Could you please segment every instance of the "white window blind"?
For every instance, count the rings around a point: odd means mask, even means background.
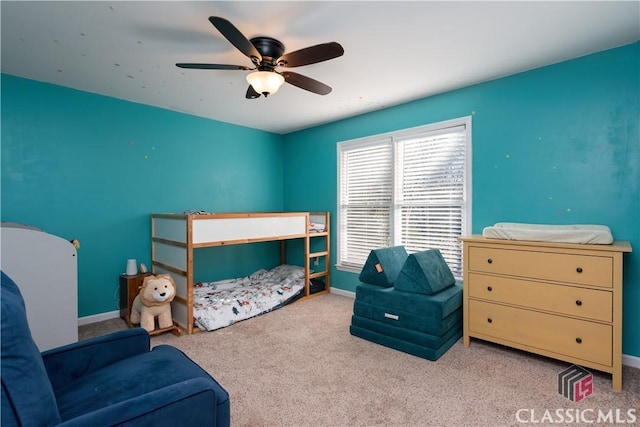
[[[341,166],[340,194],[341,206],[339,216],[344,219],[340,221],[339,234],[339,252],[343,255],[341,264],[354,268],[362,265],[366,259],[371,248],[390,246],[390,221],[393,196],[393,147],[390,139],[383,139],[369,146],[353,149],[343,152]]]
[[[410,253],[433,248],[439,249],[456,277],[462,277],[462,251],[458,237],[466,233],[470,223],[470,117],[338,144],[339,177],[338,254],[338,268],[358,272],[372,249],[401,244]]]

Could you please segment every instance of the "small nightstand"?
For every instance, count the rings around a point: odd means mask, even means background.
[[[138,294],[143,282],[145,276],[149,275],[151,273],[142,273],[134,275],[126,275],[124,274],[120,275],[120,312],[121,318],[125,320],[128,326],[132,329],[133,325],[130,320],[131,309],[133,301]]]

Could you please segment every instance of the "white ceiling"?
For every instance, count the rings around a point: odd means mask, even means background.
[[[1,72],[276,133],[286,133],[379,109],[634,42],[640,38],[640,1],[483,2],[387,1],[259,1],[151,1],[15,2],[3,0],[0,4],[1,24]],[[191,70],[176,68],[175,62],[219,63],[251,66],[251,61],[232,46],[208,21],[209,16],[222,16],[230,21],[248,38],[263,34],[282,41],[287,52],[335,40],[344,46],[345,55],[326,62],[290,69],[332,86],[331,94],[322,97],[287,84],[271,97],[245,100],[247,71]]]

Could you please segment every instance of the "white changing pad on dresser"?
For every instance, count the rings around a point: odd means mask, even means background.
[[[537,224],[515,223],[502,222],[483,229],[483,237],[499,239],[556,242],[586,244],[610,244],[614,241],[609,227],[602,225],[557,225]]]

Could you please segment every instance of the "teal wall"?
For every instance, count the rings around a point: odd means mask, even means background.
[[[473,212],[472,233],[481,233],[484,227],[503,221],[557,224],[582,223],[607,224],[617,240],[629,240],[635,252],[624,255],[624,353],[640,357],[640,218],[640,100],[640,42],[626,46],[375,112],[290,134],[285,136],[285,210],[330,210],[333,218],[332,250],[335,255],[337,237],[335,232],[337,167],[336,142],[471,115],[472,119]],[[358,282],[356,274],[339,271],[332,269],[332,287],[353,291]]]
[[[117,281],[127,258],[134,257],[149,264],[149,213],[202,209],[217,211],[331,210],[334,226],[336,216],[336,142],[469,115],[473,117],[473,233],[480,233],[483,227],[499,221],[550,223],[597,223],[609,225],[617,239],[630,241],[635,251],[625,256],[624,353],[640,357],[640,160],[639,115],[640,43],[634,44],[295,133],[282,136],[8,76],[2,75],[1,220],[30,224],[66,238],[79,238],[79,315],[83,316],[117,310]],[[212,262],[195,273],[203,281],[212,272],[229,278],[235,265],[243,274],[272,262],[271,247],[246,245],[215,252]],[[354,291],[358,275],[332,269],[332,286]],[[335,252],[335,226],[331,242]]]
[[[150,212],[181,212],[188,209],[200,209],[218,212],[243,211],[277,211],[283,209],[283,149],[281,136],[264,132],[10,76],[2,74],[1,111],[1,220],[31,225],[67,239],[79,239],[81,247],[78,253],[79,290],[79,317],[118,310],[118,279],[129,257],[150,265]],[[200,280],[230,277],[238,269],[243,275],[267,264],[278,264],[278,251],[266,250],[263,244],[228,247],[208,264],[197,263],[196,278]],[[223,276],[212,278],[209,271]]]

